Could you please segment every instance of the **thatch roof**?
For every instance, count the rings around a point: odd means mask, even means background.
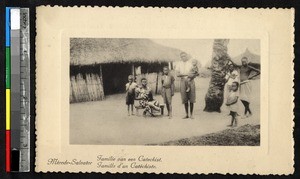
[[[248,48],[243,53],[231,59],[235,64],[241,66],[242,64],[241,65],[241,60],[243,57],[247,57],[250,64],[260,65],[260,56],[251,52]],[[211,65],[211,61],[209,61],[205,64],[205,68],[209,68]]]
[[[249,63],[256,64],[260,64],[260,56],[251,52],[248,48],[247,48],[244,53],[241,54],[233,58],[232,59],[233,62],[238,65],[241,65],[241,60],[243,57],[247,57],[249,62]]]
[[[127,62],[145,62],[150,63],[157,62],[161,62],[180,61],[180,50],[164,46],[156,43],[149,39],[137,39],[103,38],[71,38],[70,43],[70,59],[72,65],[85,65],[96,64],[109,63],[120,62],[118,63]]]

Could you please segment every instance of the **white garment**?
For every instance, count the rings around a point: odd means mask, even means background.
[[[227,99],[227,103],[232,103],[237,96],[238,98],[238,94],[239,94],[237,90],[237,92],[231,91],[229,94],[229,95]],[[238,110],[238,102],[235,103],[229,106],[230,111],[237,112]]]
[[[190,60],[189,60],[185,62],[181,61],[176,64],[176,71],[182,75],[188,75],[190,72],[193,66],[192,65],[192,64]]]
[[[250,102],[251,98],[252,89],[251,80],[247,80],[242,82],[244,83],[240,85],[240,99],[244,101]]]

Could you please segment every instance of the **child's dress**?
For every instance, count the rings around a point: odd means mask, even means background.
[[[228,98],[227,99],[227,103],[232,103],[236,98],[237,96],[238,98],[238,91],[234,92],[235,91],[231,91],[229,94]],[[230,113],[234,112],[235,113],[239,112],[238,111],[238,102],[235,103],[229,106]]]

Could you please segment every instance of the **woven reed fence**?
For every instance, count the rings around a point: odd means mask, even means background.
[[[81,73],[80,75],[80,73],[75,76],[71,76],[70,81],[70,103],[74,103],[90,101],[95,101],[104,100],[105,97],[103,87],[103,81],[101,77],[97,74],[85,74],[85,79]],[[136,80],[138,84],[141,84],[141,80],[142,78],[146,78],[148,82],[148,86],[152,89],[154,93],[159,94],[160,94],[161,86],[161,81],[162,73],[150,73],[146,74],[137,75]],[[175,90],[176,92],[180,91],[180,78],[175,77]]]
[[[87,101],[95,101],[102,100],[104,99],[104,95],[102,79],[99,75],[93,74],[85,74],[85,79],[82,74],[79,74],[75,76],[71,76],[70,81],[70,103],[84,102]]]

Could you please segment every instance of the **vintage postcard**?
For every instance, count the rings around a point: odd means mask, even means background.
[[[294,13],[293,9],[260,9],[148,8],[78,7],[50,7],[42,6],[37,8],[36,69],[37,118],[36,123],[36,172],[52,172],[173,173],[207,174],[211,173],[232,174],[290,174],[294,172],[293,109],[293,75]]]

